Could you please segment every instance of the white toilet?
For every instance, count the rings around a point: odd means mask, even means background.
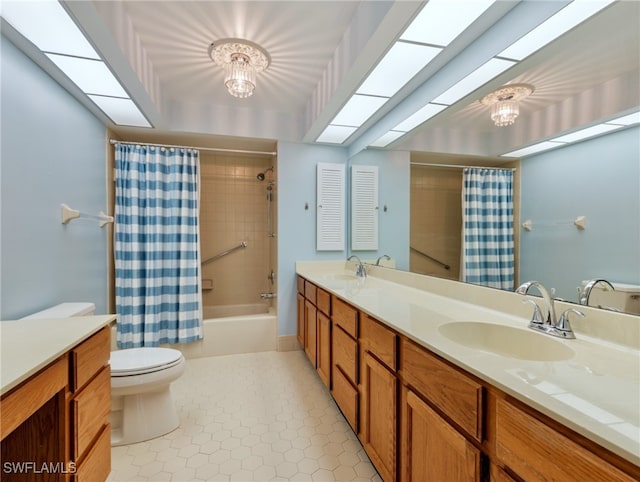
[[[178,427],[179,421],[170,390],[170,384],[183,374],[186,360],[178,349],[144,347],[112,351],[110,356],[111,376],[111,442],[113,446],[137,443],[158,437],[172,431]],[[94,314],[95,308],[94,303],[63,303],[23,318],[63,318],[75,316],[89,316]]]

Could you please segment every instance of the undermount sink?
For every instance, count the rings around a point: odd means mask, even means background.
[[[549,336],[526,330],[503,325],[481,322],[453,322],[440,325],[439,330],[442,335],[454,342],[470,348],[506,357],[534,361],[561,361],[571,359],[574,355],[574,351],[560,341]]]
[[[342,273],[334,273],[330,274],[327,274],[322,277],[327,280],[346,281],[353,281],[358,280],[358,277],[354,275],[350,274]]]

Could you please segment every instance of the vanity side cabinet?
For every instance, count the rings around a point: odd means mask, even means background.
[[[436,481],[459,482],[481,482],[481,452],[449,424],[409,388],[403,386],[401,398],[401,409],[400,482],[427,482]]]
[[[317,364],[317,310],[314,304],[309,299],[305,299],[304,307],[305,315],[304,313],[305,325],[305,352],[313,367],[316,368]]]
[[[305,340],[305,327],[306,323],[305,318],[305,299],[303,294],[297,292],[297,339],[300,346],[303,351],[306,345]]]
[[[111,385],[109,361],[110,355],[110,328],[107,326],[71,350],[71,361],[70,378],[72,389],[70,404],[72,426],[71,431],[71,455],[77,467],[73,480],[77,482],[106,480],[111,470],[111,457],[109,416],[111,408]]]
[[[397,364],[397,335],[385,326],[361,312],[361,330],[360,343],[362,354],[361,374],[362,378],[361,419],[361,440],[366,451],[385,482],[395,482],[396,478],[398,383],[395,371]]]
[[[331,320],[332,324],[331,335],[331,394],[355,433],[359,433],[359,404],[360,396],[358,388],[359,378],[359,365],[358,361],[359,355],[357,338],[359,319],[357,310],[337,297],[331,296]]]
[[[319,376],[327,388],[331,389],[331,298],[329,293],[318,287],[316,291],[317,313],[317,371]]]
[[[609,482],[628,482],[640,480],[640,467],[630,467],[629,475],[606,461],[597,454],[577,443],[568,436],[548,425],[540,419],[528,413],[506,399],[497,399],[496,404],[496,456],[499,462],[520,478],[529,482],[555,480],[565,480]]]

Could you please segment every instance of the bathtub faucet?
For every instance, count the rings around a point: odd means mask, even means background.
[[[274,293],[261,293],[260,296],[261,299],[271,299],[276,298],[277,295]]]

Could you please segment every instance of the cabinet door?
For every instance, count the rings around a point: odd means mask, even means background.
[[[330,320],[326,315],[319,311],[317,311],[317,371],[319,376],[327,388],[330,388],[331,358],[331,324]]]
[[[401,447],[401,482],[429,482],[436,481],[459,482],[477,482],[481,481],[480,452],[458,432],[409,389],[403,388],[402,396]]]
[[[317,357],[316,359],[317,351],[317,312],[316,307],[309,301],[305,299],[305,351],[314,368],[317,366]]]
[[[305,301],[303,296],[299,292],[297,295],[297,338],[301,348],[305,350]]]
[[[368,353],[364,353],[363,362],[362,433],[364,447],[385,482],[391,482],[396,480],[396,439],[397,401],[397,380],[396,375]]]

